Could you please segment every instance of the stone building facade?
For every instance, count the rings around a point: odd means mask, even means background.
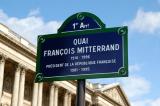
[[[36,47],[19,35],[14,32],[3,24],[0,24],[0,106],[75,106],[76,98],[76,81],[57,81],[50,83],[34,83],[35,72],[36,62]],[[107,85],[95,84],[87,82],[86,91],[86,106],[130,106],[130,104],[121,87],[119,84],[109,84]]]

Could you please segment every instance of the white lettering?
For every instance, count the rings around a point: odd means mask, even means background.
[[[77,38],[79,39],[75,39],[74,38],[73,43],[75,46],[78,45],[88,44],[88,38]]]

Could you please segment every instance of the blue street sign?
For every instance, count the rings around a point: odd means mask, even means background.
[[[97,19],[89,17],[90,16],[82,17],[80,18],[73,17],[68,19],[67,24],[63,24],[61,28],[59,29],[59,33],[57,34],[43,35],[39,36],[38,41],[37,59],[36,76],[36,82],[46,81],[61,80],[72,80],[83,79],[95,78],[118,77],[123,77],[128,76],[128,51],[127,36],[128,32],[127,31],[127,27],[104,28],[104,24],[100,23]]]
[[[73,15],[66,20],[59,29],[58,32],[67,32],[80,31],[97,29],[101,29],[105,28],[105,24],[103,24],[103,22],[96,16],[90,13],[83,12],[85,13],[78,13]]]

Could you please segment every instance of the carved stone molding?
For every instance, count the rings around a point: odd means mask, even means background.
[[[21,71],[21,67],[22,68],[20,64],[18,64],[15,71]]]
[[[112,89],[110,89],[105,92],[103,92],[114,100],[123,105],[124,105],[123,101],[120,96],[116,88]]]
[[[18,66],[23,69],[27,69],[27,66],[23,65],[25,64],[19,63]]]
[[[25,72],[27,69],[28,68],[24,65],[20,63],[16,66],[16,71],[20,71],[22,73],[20,74],[25,74]]]
[[[22,69],[21,74],[22,75],[26,74],[25,73],[25,69]]]
[[[7,56],[1,53],[0,54],[0,63],[6,62],[5,61],[7,58]]]

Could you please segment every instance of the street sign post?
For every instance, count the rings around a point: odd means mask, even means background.
[[[86,81],[82,79],[99,78],[120,77],[124,77],[128,76],[128,42],[127,40],[128,30],[127,26],[110,28],[105,28],[105,24],[96,16],[90,13],[83,12],[79,13],[73,15],[66,20],[59,29],[57,34],[53,34],[43,35],[38,36],[38,42],[36,72],[36,76],[35,81],[38,82],[49,81],[72,80],[79,80],[83,81],[79,83],[79,89],[81,85],[83,89]],[[80,89],[79,92],[84,91]],[[78,106],[84,106],[82,105],[77,105]]]

